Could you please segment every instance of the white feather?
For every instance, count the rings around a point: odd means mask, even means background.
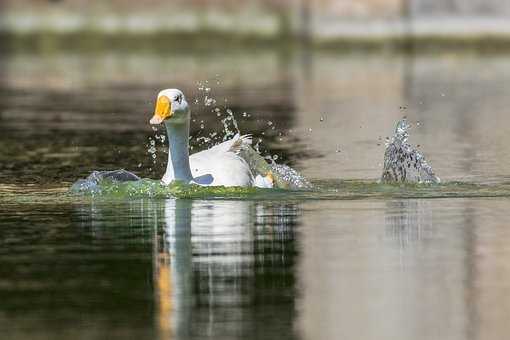
[[[237,154],[239,150],[245,142],[242,136],[237,135],[230,140],[224,142],[209,149],[193,154],[189,157],[190,167],[194,182],[201,185],[220,186],[253,186],[253,177],[250,168],[244,159]]]

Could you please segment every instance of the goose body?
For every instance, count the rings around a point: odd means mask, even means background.
[[[231,139],[205,150],[192,154],[189,158],[189,164],[192,177],[192,183],[198,184],[204,186],[242,186],[240,187],[255,186],[254,178],[252,171],[247,163],[239,154],[239,148],[244,147],[249,147],[251,140],[244,136],[238,134]],[[172,180],[172,176],[165,173],[162,180],[164,184],[169,184]]]

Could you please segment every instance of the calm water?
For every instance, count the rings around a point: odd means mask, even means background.
[[[510,300],[510,230],[507,225],[510,197],[509,98],[506,88],[510,80],[509,56],[448,52],[414,57],[387,53],[282,53],[265,50],[251,53],[161,54],[151,52],[25,53],[2,55],[0,96],[0,328],[5,339],[124,339],[128,338],[225,339],[500,339],[510,332]],[[126,168],[151,179],[161,177],[166,158],[160,143],[155,164],[149,156],[147,143],[154,134],[147,123],[157,90],[167,87],[181,87],[193,104],[193,150],[202,148],[196,138],[223,129],[213,107],[233,109],[242,130],[263,139],[262,150],[297,168],[320,185],[322,193],[259,195],[237,199],[143,199],[112,201],[72,199],[63,194],[72,182],[96,169]],[[405,188],[374,185],[381,171],[385,137],[391,135],[396,121],[404,115],[416,126],[411,132],[411,142],[418,145],[443,181],[465,183],[434,188]],[[215,106],[204,106],[205,94],[216,99]]]

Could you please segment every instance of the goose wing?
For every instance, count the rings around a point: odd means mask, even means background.
[[[247,146],[249,147],[251,140],[250,136],[242,136],[238,134],[233,138],[206,150],[190,155],[190,167],[195,182],[200,185],[223,186],[251,186],[253,183],[253,176],[249,166],[245,160],[238,153]]]

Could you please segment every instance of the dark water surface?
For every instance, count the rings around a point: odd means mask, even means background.
[[[163,54],[149,51],[17,53],[1,56],[0,111],[0,328],[4,339],[202,339],[501,339],[510,333],[510,230],[507,225],[510,202],[509,98],[506,84],[510,83],[510,60],[508,56],[453,52],[415,56],[386,53],[287,53],[265,50],[249,52]],[[203,147],[196,138],[222,131],[226,107],[232,108],[242,131],[263,139],[261,150],[293,166],[320,185],[320,193],[257,195],[233,199],[130,199],[110,201],[72,198],[64,195],[71,183],[95,170],[125,168],[143,177],[160,178],[167,159],[160,141],[155,164],[147,150],[154,133],[148,124],[157,90],[168,87],[183,88],[192,106],[193,152]],[[381,172],[385,137],[390,136],[397,120],[405,115],[414,126],[409,140],[420,148],[446,185],[437,187],[391,187],[374,184]],[[205,96],[216,98],[216,105],[204,105]]]

